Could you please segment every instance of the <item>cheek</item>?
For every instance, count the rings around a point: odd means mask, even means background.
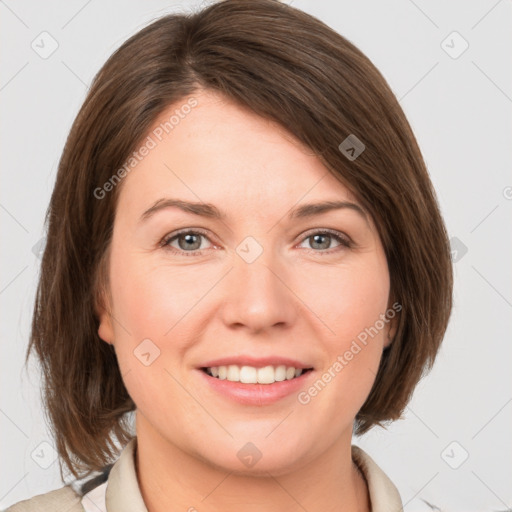
[[[164,384],[167,388],[166,394],[181,396],[182,392],[169,375],[177,370],[201,335],[208,327],[210,310],[205,310],[208,293],[219,280],[219,271],[204,265],[200,270],[190,265],[172,267],[163,257],[152,257],[146,253],[125,251],[116,253],[113,249],[111,261],[119,263],[111,268],[111,278],[115,320],[114,331],[117,356],[123,375],[128,375],[125,384],[131,396],[138,404],[142,404],[148,395],[154,400]],[[149,367],[144,366],[144,357],[152,361]],[[187,407],[186,399],[182,406]]]
[[[379,320],[381,314],[385,314],[387,307],[389,292],[389,275],[386,262],[382,255],[378,253],[351,264],[334,266],[329,268],[319,266],[306,269],[301,273],[300,296],[304,301],[305,305],[317,316],[323,339],[327,342],[331,350],[344,350],[347,345],[360,334],[375,325]],[[382,325],[379,321],[380,331],[382,331]]]
[[[208,286],[193,286],[190,269],[186,272],[167,267],[160,261],[158,265],[153,263],[148,255],[137,251],[119,250],[112,246],[111,282],[115,321],[114,325],[116,352],[127,391],[140,409],[147,412],[154,408],[170,428],[177,421],[172,414],[167,401],[171,396],[175,407],[185,414],[192,414],[190,400],[173,378],[174,374],[180,380],[173,370],[173,362],[182,360],[187,349],[194,339],[194,332],[186,332],[189,327],[187,312],[193,315],[193,307],[207,291]]]
[[[356,265],[339,266],[328,270],[324,268],[304,273],[301,297],[305,297],[304,301],[321,320],[318,324],[317,336],[325,353],[325,363],[318,376],[321,381],[316,387],[321,390],[321,402],[335,404],[346,411],[349,417],[356,414],[369,394],[377,373],[387,332],[388,323],[382,321],[382,315],[386,314],[389,292],[389,275],[386,260],[382,254],[377,253]],[[331,412],[338,414],[339,409],[334,408]]]
[[[163,339],[168,332],[169,336],[182,318],[187,314],[206,292],[207,287],[203,280],[196,280],[190,268],[170,269],[162,261],[156,262],[157,258],[152,258],[143,253],[126,254],[123,258],[116,258],[113,250],[113,259],[119,263],[111,268],[111,279],[113,292],[113,300],[118,317],[125,320],[127,329],[135,338],[144,337]]]

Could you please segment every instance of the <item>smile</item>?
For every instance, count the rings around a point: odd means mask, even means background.
[[[310,382],[311,376],[315,373],[311,368],[303,369],[295,369],[294,367],[270,366],[259,368],[244,366],[229,365],[216,367],[202,367],[196,371],[203,383],[216,394],[242,405],[264,406],[273,404],[287,397],[298,393]],[[257,382],[260,378],[267,383]]]

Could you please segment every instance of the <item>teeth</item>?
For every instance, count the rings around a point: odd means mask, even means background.
[[[268,366],[261,368],[257,368],[249,366],[228,365],[208,368],[205,370],[208,374],[221,380],[227,380],[235,382],[254,384],[258,383],[263,384],[270,384],[281,381],[288,380],[298,377],[302,374],[303,370],[292,367],[286,367],[285,365],[273,366]]]

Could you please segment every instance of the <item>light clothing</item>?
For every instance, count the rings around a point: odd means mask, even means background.
[[[95,478],[95,486],[82,495],[80,488],[71,484],[64,487],[20,502],[8,508],[5,512],[137,512],[147,512],[139,487],[135,467],[136,436],[124,448],[115,464],[107,468],[101,476]],[[402,512],[402,503],[400,495],[396,487],[383,471],[367,453],[357,446],[352,445],[352,458],[361,471],[367,481],[369,492],[372,512]]]

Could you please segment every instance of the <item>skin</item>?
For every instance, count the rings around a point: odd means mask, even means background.
[[[199,103],[123,180],[115,218],[109,269],[112,301],[100,314],[99,336],[114,345],[126,388],[136,404],[137,474],[142,496],[150,512],[176,510],[265,512],[300,511],[370,511],[367,486],[350,457],[353,420],[371,390],[383,351],[394,331],[391,321],[306,405],[300,404],[295,393],[269,406],[240,405],[210,388],[195,368],[210,359],[239,354],[288,356],[311,364],[316,377],[308,379],[309,387],[345,352],[360,332],[374,324],[389,307],[389,267],[373,221],[348,208],[335,210],[310,218],[287,220],[289,210],[305,203],[333,200],[357,201],[311,152],[281,127],[207,90],[193,94]],[[140,223],[141,214],[163,197],[211,203],[227,213],[222,222],[167,207]],[[187,240],[175,238],[171,249],[158,245],[161,240],[184,228],[201,228],[207,232],[187,253]],[[264,250],[250,265],[236,253],[237,246],[250,235]],[[145,338],[159,348],[159,356],[147,367],[133,353]],[[260,450],[262,457],[253,467],[245,467],[236,454],[249,440]],[[323,229],[337,230],[354,242],[349,249],[332,236],[316,243],[312,236]],[[183,104],[185,100],[163,112],[155,127]]]

